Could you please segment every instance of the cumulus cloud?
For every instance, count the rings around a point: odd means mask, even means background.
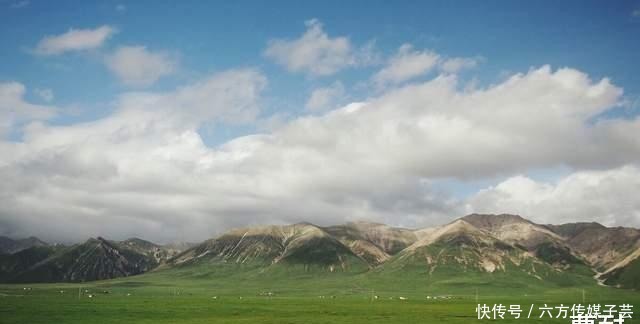
[[[323,87],[313,90],[305,105],[306,109],[314,111],[324,110],[336,107],[337,102],[341,100],[345,95],[345,90],[343,85],[339,80],[327,87]]]
[[[44,37],[37,45],[34,52],[41,55],[53,55],[60,54],[71,51],[81,51],[95,49],[101,47],[116,31],[113,27],[104,25],[94,29],[71,29],[65,33],[60,35],[53,35]]]
[[[592,171],[579,171],[571,174],[553,183],[540,182],[524,176],[514,176],[495,186],[482,190],[469,199],[467,203],[467,210],[477,212],[487,212],[492,213],[498,210],[504,212],[530,216],[534,220],[541,223],[556,223],[560,220],[567,222],[589,222],[596,221],[608,226],[640,226],[640,202],[637,198],[637,193],[640,188],[640,169],[633,165],[629,165],[608,170]]]
[[[145,46],[124,46],[117,49],[110,55],[106,59],[106,63],[109,69],[126,85],[140,87],[148,86],[159,80],[160,78],[174,73],[177,67],[177,61],[168,54],[164,52],[155,52],[149,51]]]
[[[0,84],[0,135],[5,135],[16,126],[16,124],[37,120],[45,120],[51,118],[55,113],[55,108],[51,107],[32,104],[26,101],[24,97],[26,93],[26,87],[22,84],[18,82],[6,82]]]
[[[208,214],[197,205],[202,202],[224,200],[214,192],[207,193],[206,183],[215,179],[200,176],[208,165],[218,160],[223,161],[234,157],[209,153],[196,131],[201,124],[209,121],[244,122],[252,120],[258,112],[258,99],[266,81],[263,76],[253,70],[233,70],[220,73],[197,83],[166,93],[130,93],[120,97],[114,114],[103,119],[69,126],[50,126],[39,123],[26,127],[23,142],[2,142],[0,149],[3,153],[0,158],[0,202],[4,206],[0,214],[0,234],[23,235],[32,232],[45,238],[63,240],[83,238],[87,235],[143,235],[158,239],[179,238],[180,228],[186,226],[191,234],[213,231],[204,220],[198,227],[181,223],[194,223]],[[36,201],[43,201],[43,205],[32,205]]]
[[[471,58],[467,57],[456,57],[446,58],[435,52],[430,50],[416,50],[412,44],[402,44],[393,56],[389,58],[385,66],[372,77],[373,83],[379,88],[383,88],[388,85],[397,85],[427,74],[432,71],[438,70],[447,74],[455,74],[462,70],[476,67],[483,59],[480,57]]]
[[[428,50],[422,51],[416,51],[411,44],[403,44],[394,56],[390,58],[386,66],[373,76],[373,80],[377,85],[393,84],[403,82],[424,74],[436,67],[440,59],[440,55]]]
[[[303,35],[296,39],[276,39],[269,41],[268,45],[263,54],[292,72],[302,72],[314,76],[324,76],[331,75],[349,66],[373,64],[377,59],[377,55],[374,50],[372,41],[359,48],[355,48],[347,37],[330,37],[323,29],[322,23],[316,19],[312,19],[305,22],[307,29]]]
[[[468,200],[454,197],[433,188],[437,179],[480,179],[523,173],[528,170],[561,166],[576,170],[602,170],[591,174],[603,184],[638,172],[634,163],[640,159],[640,119],[592,119],[620,102],[622,90],[605,79],[592,81],[585,73],[569,68],[554,70],[547,66],[513,75],[500,84],[461,92],[454,74],[392,89],[375,97],[315,116],[304,116],[285,122],[269,132],[239,137],[217,147],[206,147],[197,131],[207,121],[234,122],[251,121],[256,115],[265,78],[253,70],[229,71],[168,93],[133,92],[119,97],[115,114],[95,121],[63,127],[35,123],[26,128],[23,142],[1,144],[0,165],[0,233],[20,236],[35,234],[50,239],[78,239],[90,234],[117,238],[135,235],[159,241],[206,239],[231,227],[270,223],[289,223],[305,220],[324,225],[362,218],[396,225],[416,227],[443,223],[470,210],[490,209],[495,198],[491,187]],[[638,204],[622,202],[622,207],[609,209],[616,197],[605,193],[587,204],[593,211],[608,211],[604,216],[610,224],[624,224],[638,209]],[[587,179],[563,190],[575,199],[593,188]],[[551,203],[539,208],[518,209],[515,202],[512,209],[535,219],[530,213],[550,211]],[[543,202],[549,189],[546,185],[531,185],[529,190]],[[529,193],[513,193],[518,186],[496,185],[515,201]],[[603,188],[633,192],[634,184]],[[572,220],[566,212],[559,212],[553,222]],[[496,204],[496,212],[506,211]]]
[[[440,66],[440,70],[446,73],[456,73],[462,70],[476,67],[482,60],[481,58],[474,58],[457,57],[453,58],[448,58],[441,62]]]

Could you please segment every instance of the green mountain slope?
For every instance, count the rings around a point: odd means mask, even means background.
[[[530,252],[543,261],[558,267],[563,267],[567,268],[576,265],[584,265],[585,263],[579,253],[573,250],[564,237],[553,231],[547,227],[533,223],[517,215],[502,214],[498,215],[474,214],[461,218],[476,227],[485,231],[505,242],[522,248]]]
[[[503,284],[508,284],[514,286],[523,285],[548,284],[562,286],[589,283],[593,283],[592,272],[582,264],[570,269],[561,269],[535,256],[523,247],[510,244],[501,240],[463,220],[459,220],[423,234],[421,239],[375,270],[376,274],[383,277],[396,275],[413,274],[412,277],[429,282],[467,282],[465,278],[475,278],[474,281],[491,281],[504,280]]]
[[[324,227],[306,223],[251,227],[233,230],[180,252],[180,248],[163,246],[135,238],[117,242],[99,238],[69,247],[33,248],[11,255],[0,255],[0,281],[27,282],[89,281],[130,276],[149,272],[148,277],[163,277],[167,280],[202,280],[211,284],[220,280],[276,282],[293,278],[353,282],[376,282],[380,285],[400,285],[408,288],[413,284],[432,287],[439,284],[459,285],[483,283],[488,285],[503,284],[511,288],[540,285],[563,287],[596,285],[595,271],[601,272],[600,282],[621,287],[637,287],[638,267],[636,258],[640,257],[640,231],[627,228],[609,228],[593,223],[580,223],[555,226],[536,224],[516,215],[492,215],[472,214],[443,226],[414,230],[391,227],[383,224],[360,222]]]
[[[381,264],[391,257],[404,249],[416,241],[417,237],[414,231],[406,229],[392,227],[382,224],[366,222],[353,222],[345,224],[327,227],[323,229],[347,246],[357,255],[366,261],[371,265]]]
[[[631,228],[617,227],[605,227],[596,223],[573,223],[575,224],[553,225],[547,225],[547,227],[564,236],[566,244],[579,254],[594,268],[603,272],[607,271],[626,258],[640,248],[640,230]]]
[[[601,278],[604,284],[612,286],[630,288],[636,289],[640,289],[640,257],[633,260],[624,266],[615,269],[603,275]]]
[[[283,226],[266,226],[234,230],[215,239],[209,240],[197,246],[182,253],[171,260],[169,265],[178,266],[185,266],[206,263],[211,265],[220,264],[243,264],[258,267],[270,267],[269,272],[280,267],[301,269],[305,271],[316,270],[331,272],[363,271],[368,268],[367,263],[337,239],[315,225],[303,223]]]
[[[38,246],[47,246],[48,244],[35,237],[31,237],[22,239],[15,240],[4,236],[0,236],[0,254],[12,254],[31,247]]]
[[[34,246],[20,251],[13,254],[0,254],[0,282],[11,282],[14,278],[16,276],[27,271],[39,263],[53,255],[58,249],[52,246]]]
[[[143,273],[154,268],[157,264],[153,258],[113,242],[98,237],[98,239],[90,239],[84,243],[60,250],[25,270],[13,276],[11,282],[56,282],[60,281],[73,282],[91,281],[126,276]]]

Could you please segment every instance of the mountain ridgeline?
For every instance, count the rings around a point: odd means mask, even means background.
[[[130,276],[148,272],[175,271],[194,269],[209,271],[212,278],[216,278],[217,269],[232,269],[233,273],[257,273],[264,276],[280,272],[303,274],[391,276],[398,278],[407,273],[437,280],[466,275],[482,276],[490,280],[501,273],[513,277],[568,285],[579,282],[590,282],[625,288],[640,289],[640,230],[631,228],[609,228],[596,223],[576,223],[560,225],[545,225],[537,224],[515,215],[491,215],[471,214],[442,226],[413,230],[366,222],[356,222],[326,227],[306,223],[252,227],[234,230],[196,245],[173,245],[161,246],[139,239],[115,242],[99,238],[69,247],[53,246],[32,238],[30,242],[38,242],[20,249],[4,250],[0,257],[0,282],[80,282]],[[17,246],[7,239],[2,241],[4,246]]]
[[[35,245],[24,249],[12,254],[0,254],[0,282],[81,282],[123,277],[144,273],[157,267],[165,261],[181,251],[172,248],[160,246],[140,239],[131,239],[124,241],[110,241],[99,237],[90,239],[83,243],[67,247],[59,245]]]
[[[0,236],[0,254],[12,254],[23,250],[29,248],[37,246],[47,246],[48,244],[42,241],[35,237],[31,237],[17,240],[13,240],[7,237]]]

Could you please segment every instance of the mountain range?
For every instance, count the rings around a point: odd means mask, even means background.
[[[574,223],[559,225],[537,224],[516,215],[471,214],[444,225],[414,230],[367,222],[352,222],[341,225],[322,227],[307,223],[250,227],[232,230],[218,237],[196,244],[158,245],[135,237],[124,241],[111,241],[100,237],[72,246],[49,245],[35,238],[15,241],[7,238],[0,238],[0,282],[80,282],[123,277],[145,273],[196,267],[208,269],[232,265],[241,269],[257,269],[264,274],[282,270],[303,273],[389,275],[396,275],[408,272],[435,278],[445,278],[461,274],[473,274],[487,275],[502,273],[538,280],[557,281],[567,285],[573,280],[591,280],[595,283],[623,288],[640,289],[640,229],[619,227],[606,227],[597,223]]]
[[[31,247],[38,246],[46,246],[49,244],[42,241],[35,237],[31,237],[23,239],[13,240],[7,237],[0,236],[0,254],[12,254]]]

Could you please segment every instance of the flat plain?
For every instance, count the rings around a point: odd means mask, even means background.
[[[531,304],[552,306],[579,304],[623,304],[640,305],[640,295],[637,291],[603,287],[592,284],[567,287],[536,282],[524,285],[520,279],[510,280],[510,276],[454,276],[446,280],[439,278],[435,281],[413,275],[391,278],[366,275],[328,274],[293,275],[284,273],[278,275],[270,274],[268,280],[257,273],[245,272],[212,278],[190,271],[161,271],[120,279],[78,284],[22,284],[0,285],[0,323],[258,323],[469,323],[496,322],[491,320],[477,320],[476,304],[522,305],[524,318]],[[498,321],[502,323],[571,323],[570,319],[540,317],[535,310],[530,319],[513,319],[508,316]],[[624,323],[634,323],[634,319],[627,319]]]

